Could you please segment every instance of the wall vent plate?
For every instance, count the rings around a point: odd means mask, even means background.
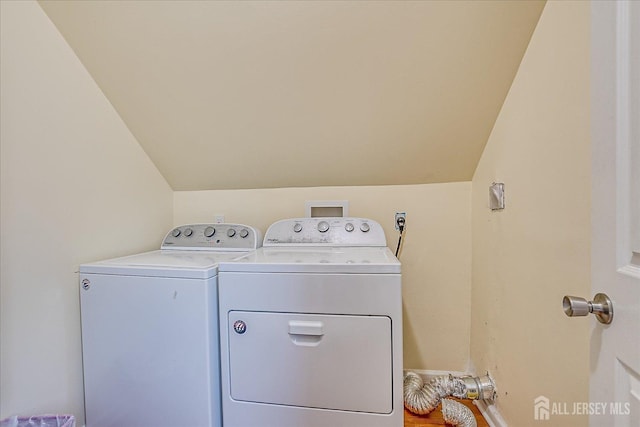
[[[306,217],[345,217],[349,216],[348,209],[349,204],[348,200],[317,200],[315,201],[306,201],[305,205]]]
[[[494,211],[497,210],[501,210],[505,208],[504,195],[504,183],[494,183],[490,186],[489,193],[489,201],[490,209]]]

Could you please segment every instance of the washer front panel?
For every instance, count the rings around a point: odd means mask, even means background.
[[[96,427],[147,426],[170,427],[182,426],[215,427],[221,426],[219,362],[216,277],[204,280],[88,274],[80,274],[83,285],[80,290],[85,401],[87,426]]]

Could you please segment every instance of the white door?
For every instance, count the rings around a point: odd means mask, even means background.
[[[606,293],[614,304],[612,324],[604,325],[592,318],[590,398],[592,404],[604,403],[602,413],[590,413],[590,426],[640,426],[640,2],[635,1],[596,1],[592,2],[592,156],[592,297],[597,293]]]

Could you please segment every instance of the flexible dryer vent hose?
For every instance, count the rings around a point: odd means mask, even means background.
[[[495,396],[495,386],[488,374],[483,377],[466,377],[458,378],[451,375],[435,377],[426,385],[418,374],[408,371],[403,378],[405,407],[413,413],[421,415],[430,413],[442,402],[442,411],[446,422],[458,426],[467,427],[476,426],[475,418],[469,408],[453,400],[443,399],[452,395],[457,398],[494,400]]]
[[[454,400],[443,398],[442,401],[442,412],[444,421],[448,424],[461,427],[477,427],[477,422],[471,410],[466,406]]]
[[[421,415],[427,414],[431,412],[439,405],[442,398],[452,396],[461,398],[465,397],[465,390],[464,383],[459,379],[452,376],[442,376],[433,378],[428,384],[424,384],[422,378],[417,374],[413,372],[407,372],[404,377],[404,393],[405,407],[413,413]]]

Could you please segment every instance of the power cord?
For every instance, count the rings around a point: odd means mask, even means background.
[[[396,221],[397,224],[399,229],[399,237],[397,247],[395,254],[396,257],[398,257],[399,252],[401,244],[405,223],[405,218],[403,217],[398,217]]]

